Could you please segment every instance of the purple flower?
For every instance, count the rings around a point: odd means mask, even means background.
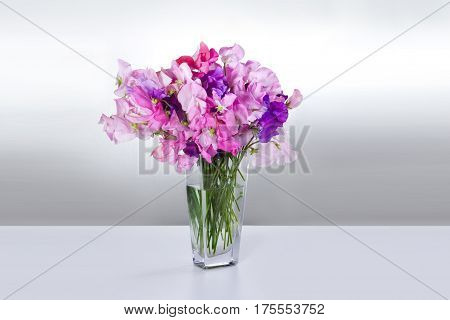
[[[167,96],[165,93],[165,89],[163,88],[159,89],[151,87],[148,87],[147,90],[150,96],[153,98],[160,100]]]
[[[197,144],[193,141],[191,140],[186,143],[186,147],[183,150],[186,155],[193,157],[198,157],[200,153]]]
[[[261,130],[259,134],[259,138],[260,142],[265,143],[269,141],[273,137],[278,135],[277,129],[281,127],[286,121],[288,117],[288,111],[287,107],[284,102],[276,101],[270,101],[269,96],[265,95],[263,99],[264,103],[267,108],[266,112],[263,114],[259,121],[260,127],[261,125]]]
[[[178,100],[176,95],[172,93],[172,95],[166,97],[162,99],[163,103],[170,108],[170,113],[171,115],[173,111],[175,111],[177,115],[180,122],[180,123],[187,120],[187,118],[186,113],[182,110],[182,106]]]
[[[211,97],[213,91],[217,93],[222,98],[227,90],[228,90],[228,86],[224,74],[222,67],[217,67],[213,70],[208,71],[201,79],[202,85],[205,90],[206,90],[207,94]]]

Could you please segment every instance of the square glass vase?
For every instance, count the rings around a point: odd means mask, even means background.
[[[226,156],[215,158],[211,164],[201,158],[198,162],[186,176],[186,186],[193,260],[194,264],[204,269],[237,264],[239,257],[240,242],[243,222],[248,174],[248,162],[245,156],[238,155],[237,157]]]

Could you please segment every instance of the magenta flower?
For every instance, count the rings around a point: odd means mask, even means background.
[[[219,55],[218,54],[213,48],[209,49],[207,45],[201,41],[199,49],[193,57],[196,66],[200,72],[205,73],[209,71],[210,67],[210,65],[214,64],[217,60]]]
[[[185,63],[193,70],[201,76],[206,73],[210,70],[210,66],[214,64],[217,60],[219,55],[213,48],[209,49],[205,43],[201,42],[199,50],[195,53],[193,57],[187,56],[183,56],[179,57],[176,61],[179,65]]]

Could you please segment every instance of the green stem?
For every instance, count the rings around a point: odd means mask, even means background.
[[[239,205],[239,201],[243,196],[243,191],[236,195],[239,179],[245,182],[245,178],[239,167],[245,154],[244,150],[235,157],[228,154],[213,159],[213,163],[209,163],[203,159],[199,159],[199,163],[202,175],[202,186],[197,195],[188,191],[188,202],[190,210],[191,224],[198,229],[196,239],[198,248],[207,249],[209,254],[216,254],[221,239],[224,250],[233,243],[234,238],[239,222],[239,213],[241,209]],[[206,248],[204,248],[203,243],[206,238]],[[204,201],[205,207],[203,207],[202,201]]]

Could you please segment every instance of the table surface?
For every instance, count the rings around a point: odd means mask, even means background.
[[[440,299],[450,296],[450,227],[342,227],[345,231],[335,227],[244,227],[241,245],[241,256],[239,265],[206,270],[201,269],[192,265],[189,232],[187,227],[162,227],[56,227],[0,227],[0,297],[12,299]]]

